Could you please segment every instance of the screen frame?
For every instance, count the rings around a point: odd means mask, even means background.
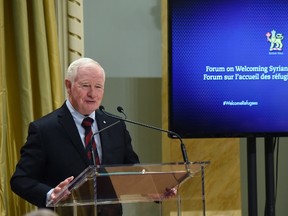
[[[168,62],[167,66],[168,80],[168,129],[178,134],[182,138],[234,138],[257,137],[265,137],[269,136],[280,137],[284,137],[288,136],[288,127],[286,131],[281,132],[269,131],[258,132],[252,131],[241,131],[227,132],[229,133],[223,132],[214,132],[204,133],[206,132],[194,134],[191,130],[191,133],[183,133],[175,128],[172,121],[173,113],[172,105],[173,103],[173,96],[172,98],[173,87],[172,83],[173,83],[172,77],[173,73],[172,68],[172,41],[171,37],[172,31],[171,25],[172,21],[171,14],[171,7],[170,0],[168,0],[167,3],[167,48],[168,46],[167,52]],[[179,138],[172,134],[167,134],[171,138]],[[193,124],[193,122],[190,123]]]

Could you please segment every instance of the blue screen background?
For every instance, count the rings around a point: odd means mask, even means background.
[[[270,66],[276,67],[280,66],[288,67],[288,5],[286,1],[272,0],[261,1],[257,0],[242,1],[220,0],[208,1],[202,0],[168,0],[169,12],[168,24],[169,52],[169,83],[170,87],[169,100],[169,129],[184,137],[238,137],[251,135],[262,136],[270,133],[282,136],[287,135],[288,131],[288,70],[274,72],[269,70]],[[271,33],[273,29],[285,38],[280,40],[283,45],[282,50],[269,50],[271,44],[268,40],[266,34]],[[267,67],[269,71],[236,71],[236,66],[259,67]],[[249,80],[240,80],[235,78],[240,75],[255,75],[256,78]],[[207,70],[207,66],[226,69],[218,72]],[[272,75],[285,75],[286,79],[272,79]],[[218,80],[213,80],[210,76],[217,76]],[[229,75],[234,79],[224,80]],[[249,105],[251,101],[255,105]],[[230,71],[232,67],[235,71]]]

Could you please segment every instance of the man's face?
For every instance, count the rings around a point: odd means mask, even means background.
[[[80,113],[84,115],[88,115],[98,109],[100,105],[103,98],[104,92],[105,77],[103,72],[98,65],[93,63],[89,63],[78,68],[78,72],[73,83],[70,82],[72,81],[66,80],[65,83],[68,95],[68,98],[73,107]]]

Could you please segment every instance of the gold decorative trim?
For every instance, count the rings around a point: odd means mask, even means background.
[[[79,52],[70,48],[69,47],[69,52],[71,52],[78,55],[78,56],[82,56],[82,53]]]
[[[77,4],[79,6],[81,6],[81,3],[79,1],[73,0],[68,0],[69,2]]]
[[[67,15],[68,27],[67,31],[68,37],[68,46],[69,58],[69,62],[71,62],[82,56],[84,56],[84,51],[83,20],[83,0],[68,0],[67,9]]]
[[[72,32],[68,32],[68,34],[79,39],[80,40],[82,40],[82,37],[77,34],[76,34]]]
[[[81,20],[74,16],[72,16],[68,14],[68,18],[70,19],[74,19],[75,20],[79,23],[81,23]]]

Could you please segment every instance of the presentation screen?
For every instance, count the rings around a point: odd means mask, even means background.
[[[243,0],[239,1],[227,0],[168,0],[168,62],[169,84],[169,130],[176,132],[183,138],[234,137],[246,137],[250,136],[263,137],[268,135],[279,136],[287,136],[288,132],[288,2],[283,0]]]

